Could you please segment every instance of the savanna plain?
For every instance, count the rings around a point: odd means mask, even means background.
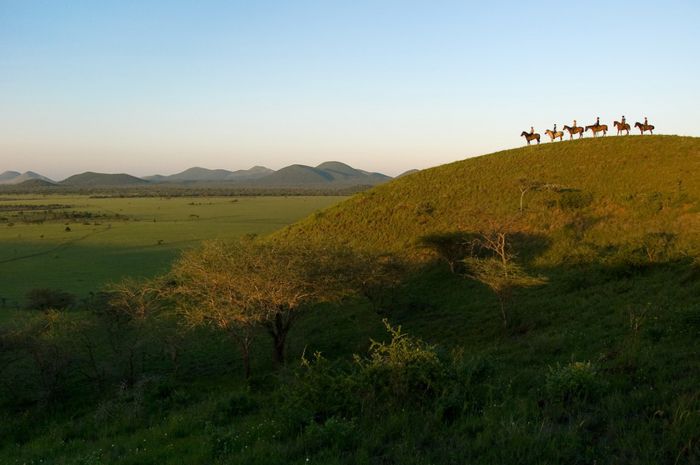
[[[685,464],[700,463],[700,178],[700,139],[657,135],[587,139],[524,147],[456,162],[406,176],[349,197],[115,198],[15,196],[0,199],[0,296],[5,300],[0,319],[0,463],[15,464]]]

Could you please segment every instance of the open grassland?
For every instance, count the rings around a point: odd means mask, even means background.
[[[5,298],[6,307],[20,304],[27,291],[36,288],[56,288],[83,296],[110,281],[115,281],[125,276],[150,276],[166,271],[173,258],[182,250],[206,239],[237,237],[246,234],[266,234],[339,201],[343,197],[239,197],[115,198],[93,198],[86,196],[13,196],[0,196],[0,298]]]
[[[186,329],[168,318],[126,327],[112,349],[113,326],[99,325],[100,310],[51,314],[18,310],[0,323],[0,329],[32,324],[51,329],[19,346],[0,346],[0,404],[8,420],[0,424],[0,463],[65,464],[387,464],[700,464],[700,175],[700,139],[656,136],[607,138],[528,147],[459,162],[411,175],[344,201],[274,234],[274,239],[291,242],[334,240],[407,257],[412,263],[400,283],[335,304],[310,306],[290,333],[287,368],[274,368],[266,330],[260,329],[252,346],[253,379],[244,382],[241,361],[229,336],[213,329]],[[498,298],[488,286],[468,276],[465,241],[494,230],[507,233],[514,260],[528,273],[539,278],[537,285],[513,288],[508,300],[509,325],[502,325]],[[65,360],[70,362],[49,392],[45,384],[46,360]],[[385,346],[370,345],[370,339],[387,342],[392,338],[382,328],[383,317],[407,333]],[[89,374],[108,369],[108,383]],[[168,354],[175,340],[181,357],[176,360]],[[314,362],[316,351],[326,357]]]

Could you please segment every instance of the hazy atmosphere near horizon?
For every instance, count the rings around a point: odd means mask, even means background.
[[[371,1],[337,2],[305,1],[226,2],[222,1],[70,1],[1,0],[0,5],[0,170],[33,170],[58,180],[80,171],[125,172],[136,175],[171,174],[192,166],[233,169],[262,165],[275,169],[294,163],[314,165],[327,160],[339,160],[359,168],[394,175],[411,168],[422,168],[523,144],[518,134],[533,125],[540,133],[554,124],[591,124],[597,116],[609,124],[623,114],[633,123],[648,116],[662,134],[697,135],[700,117],[699,46],[700,4],[695,0],[591,2],[573,5],[544,1],[457,2]]]

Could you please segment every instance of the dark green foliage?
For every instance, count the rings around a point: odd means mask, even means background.
[[[332,363],[317,353],[312,360],[303,359],[301,367],[284,393],[284,401],[287,407],[287,418],[302,425],[308,422],[325,425],[334,419],[354,420],[375,418],[380,419],[393,412],[407,410],[429,414],[436,412],[438,416],[448,422],[452,422],[468,408],[478,404],[482,399],[473,393],[479,391],[478,383],[483,381],[484,365],[466,361],[459,353],[441,354],[436,348],[402,332],[401,327],[392,327],[384,320],[390,340],[386,342],[372,341],[367,357],[355,355],[353,364],[338,362]]]
[[[463,259],[473,251],[477,235],[463,232],[448,232],[446,233],[436,233],[421,237],[418,241],[418,245],[431,250],[441,259],[447,263],[454,274],[463,271],[463,267],[460,266]]]
[[[67,292],[56,289],[40,288],[29,291],[26,296],[26,307],[29,309],[44,311],[50,309],[63,310],[71,308],[75,303],[75,296]]]
[[[589,206],[593,201],[593,195],[589,192],[583,192],[576,190],[569,190],[561,193],[558,203],[559,207],[563,210],[578,210]]]
[[[570,362],[569,364],[563,365],[558,364],[549,368],[545,382],[545,391],[548,400],[552,402],[561,403],[566,405],[578,401],[595,401],[600,394],[602,385],[598,371],[594,365],[590,362]]]

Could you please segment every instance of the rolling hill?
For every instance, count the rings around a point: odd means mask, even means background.
[[[21,174],[21,173],[14,171],[9,171],[9,170],[2,173],[0,173],[0,183],[5,183],[3,182],[9,181],[15,178]]]
[[[118,174],[112,174],[89,172],[84,173],[71,176],[58,183],[61,185],[76,187],[104,187],[127,186],[135,186],[148,184],[148,181],[124,173]]]
[[[396,178],[400,178],[417,172],[421,170],[415,169],[410,169],[396,176]]]
[[[230,171],[221,169],[212,170],[199,167],[194,167],[177,174],[168,176],[159,175],[144,177],[149,181],[155,183],[216,183],[220,185],[224,183],[237,183],[250,187],[308,187],[331,186],[344,187],[356,185],[375,185],[392,179],[380,173],[372,173],[356,169],[346,164],[335,161],[329,161],[314,167],[298,164],[287,166],[277,171],[261,166],[256,166],[247,170]]]
[[[39,180],[44,181],[45,184],[40,183],[36,185],[49,185],[56,183],[52,180],[35,172],[29,171],[23,173],[19,173],[14,171],[6,171],[0,175],[0,185],[23,185],[28,186],[28,184],[23,184],[27,181],[34,180]]]
[[[173,175],[154,175],[141,178],[126,174],[111,174],[88,172],[71,176],[58,183],[36,173],[30,172],[21,174],[14,171],[6,171],[0,175],[0,185],[15,185],[28,188],[45,187],[49,184],[37,183],[22,184],[29,179],[40,179],[48,183],[68,187],[116,187],[125,188],[150,184],[169,184],[176,187],[195,185],[199,188],[217,188],[234,187],[263,189],[284,188],[340,189],[371,186],[383,183],[392,178],[380,173],[369,172],[353,168],[341,162],[326,162],[316,167],[297,164],[285,167],[277,171],[261,166],[255,166],[249,169],[232,171],[221,169],[210,169],[199,167],[194,167]]]
[[[220,182],[235,181],[254,180],[274,172],[274,171],[268,168],[260,166],[256,166],[250,169],[232,171],[221,169],[214,169],[214,170],[198,167],[190,168],[180,173],[168,176],[159,175],[149,176],[142,178],[149,181],[158,183],[165,182],[174,183],[207,182]]]
[[[570,228],[584,228],[581,233],[600,247],[638,238],[645,234],[663,229],[675,234],[678,240],[700,244],[700,216],[698,209],[700,188],[700,139],[674,136],[635,137],[590,139],[514,149],[457,162],[418,172],[364,192],[332,208],[287,229],[281,235],[317,238],[332,237],[359,247],[370,246],[391,251],[416,251],[420,238],[430,234],[481,231],[495,224],[508,226],[511,230],[545,235],[553,242],[551,247],[560,246]],[[521,189],[529,186],[523,196],[523,212],[520,212]],[[576,225],[584,217],[587,225]]]
[[[253,183],[258,186],[291,187],[330,185],[340,186],[361,185],[376,185],[388,181],[391,177],[378,173],[371,173],[353,168],[346,164],[335,161],[329,161],[314,167],[297,164],[286,167],[259,179]]]
[[[58,186],[55,182],[39,178],[31,178],[15,184],[13,184],[19,188],[27,189],[48,188]]]
[[[395,459],[393,463],[524,463],[697,463],[700,449],[694,439],[700,429],[700,351],[697,343],[700,325],[700,138],[669,136],[630,136],[580,140],[513,149],[424,170],[358,194],[274,235],[272,240],[332,242],[403,256],[413,265],[401,284],[370,298],[377,320],[384,317],[408,333],[458,353],[468,364],[469,380],[455,397],[451,390],[445,402],[457,408],[446,417],[441,402],[417,414],[420,407],[405,406],[407,413],[380,418],[358,412],[351,416],[366,437],[388,434],[396,423],[409,439],[386,439],[381,452]],[[502,275],[481,278],[470,257],[472,245],[498,236],[493,233],[505,233],[508,258],[537,285],[501,285]],[[298,350],[312,351],[312,329],[301,337]],[[354,447],[372,449],[374,442],[360,439]],[[336,398],[331,394],[319,397],[332,405]],[[326,330],[324,323],[309,324],[318,331]],[[318,312],[316,323],[330,317]],[[408,448],[421,459],[402,452]],[[419,441],[424,452],[414,452]],[[329,449],[343,442],[337,439]]]

